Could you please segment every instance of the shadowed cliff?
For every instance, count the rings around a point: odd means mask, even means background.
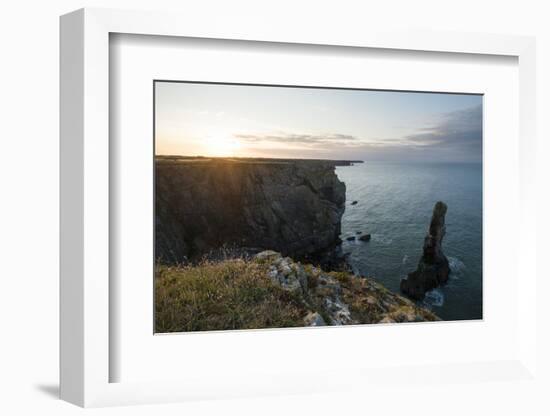
[[[224,247],[228,249],[241,248],[259,251],[265,249],[271,249],[296,258],[313,256],[335,247],[339,242],[341,219],[345,206],[345,184],[336,177],[335,166],[352,163],[345,161],[254,159],[156,157],[156,205],[155,209],[156,259],[164,264],[184,264],[198,259]]]

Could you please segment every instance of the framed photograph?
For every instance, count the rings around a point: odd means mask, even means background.
[[[235,32],[229,24],[205,29],[189,16],[86,9],[61,17],[61,398],[81,406],[94,406],[322,392],[380,387],[398,377],[404,395],[413,384],[432,382],[536,381],[536,275],[534,256],[536,221],[533,205],[535,87],[533,38],[501,35],[362,32],[354,35],[332,33],[320,28],[307,32],[252,25]]]
[[[232,84],[154,80],[155,197],[155,333],[202,331],[482,319],[482,94],[410,92],[316,87]]]

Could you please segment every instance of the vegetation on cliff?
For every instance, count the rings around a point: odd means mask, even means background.
[[[304,265],[273,251],[265,251],[250,259],[231,259],[215,262],[206,261],[199,264],[180,267],[174,266],[158,265],[156,269],[155,288],[155,318],[156,332],[171,332],[292,327],[429,321],[438,320],[437,316],[400,295],[391,292],[370,278],[356,276],[348,272],[325,272],[311,265]]]

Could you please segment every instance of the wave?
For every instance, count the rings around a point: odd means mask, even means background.
[[[393,241],[392,238],[383,235],[377,234],[373,234],[372,236],[372,240],[383,245],[391,245]]]
[[[427,306],[430,307],[434,306],[439,307],[443,306],[444,304],[445,299],[444,294],[439,288],[437,288],[427,292],[426,293],[423,303]]]
[[[466,265],[459,259],[455,257],[448,257],[449,264],[450,270],[450,278],[455,279],[457,279],[462,275],[466,268]]]

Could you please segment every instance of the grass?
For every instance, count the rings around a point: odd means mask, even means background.
[[[327,324],[331,322],[330,311],[326,309],[326,299],[334,296],[336,282],[338,295],[348,306],[354,323],[372,324],[382,322],[406,322],[438,320],[437,316],[407,299],[392,292],[372,279],[356,277],[347,272],[334,272],[324,273],[318,268],[308,265],[303,266],[307,279],[307,290],[290,292],[272,282],[268,275],[272,259],[266,258],[260,260],[228,259],[215,262],[205,261],[197,265],[181,267],[157,266],[155,281],[155,330],[162,333],[176,332],[295,327],[304,327],[304,317],[312,311],[320,314]],[[326,278],[333,278],[332,283]]]
[[[268,265],[236,259],[216,263],[204,262],[197,266],[189,266],[181,268],[157,265],[155,284],[155,322],[156,332],[175,332],[192,331],[289,327],[304,326],[303,317],[308,311],[299,298],[273,284],[267,276]]]
[[[395,322],[430,321],[440,320],[437,316],[428,310],[419,307],[410,300],[404,297],[394,294],[385,287],[371,279],[359,278],[353,278],[349,273],[341,272],[331,272],[330,274],[340,282],[342,287],[342,298],[348,305],[351,313],[353,317],[362,323],[376,323],[380,322],[385,318]]]

